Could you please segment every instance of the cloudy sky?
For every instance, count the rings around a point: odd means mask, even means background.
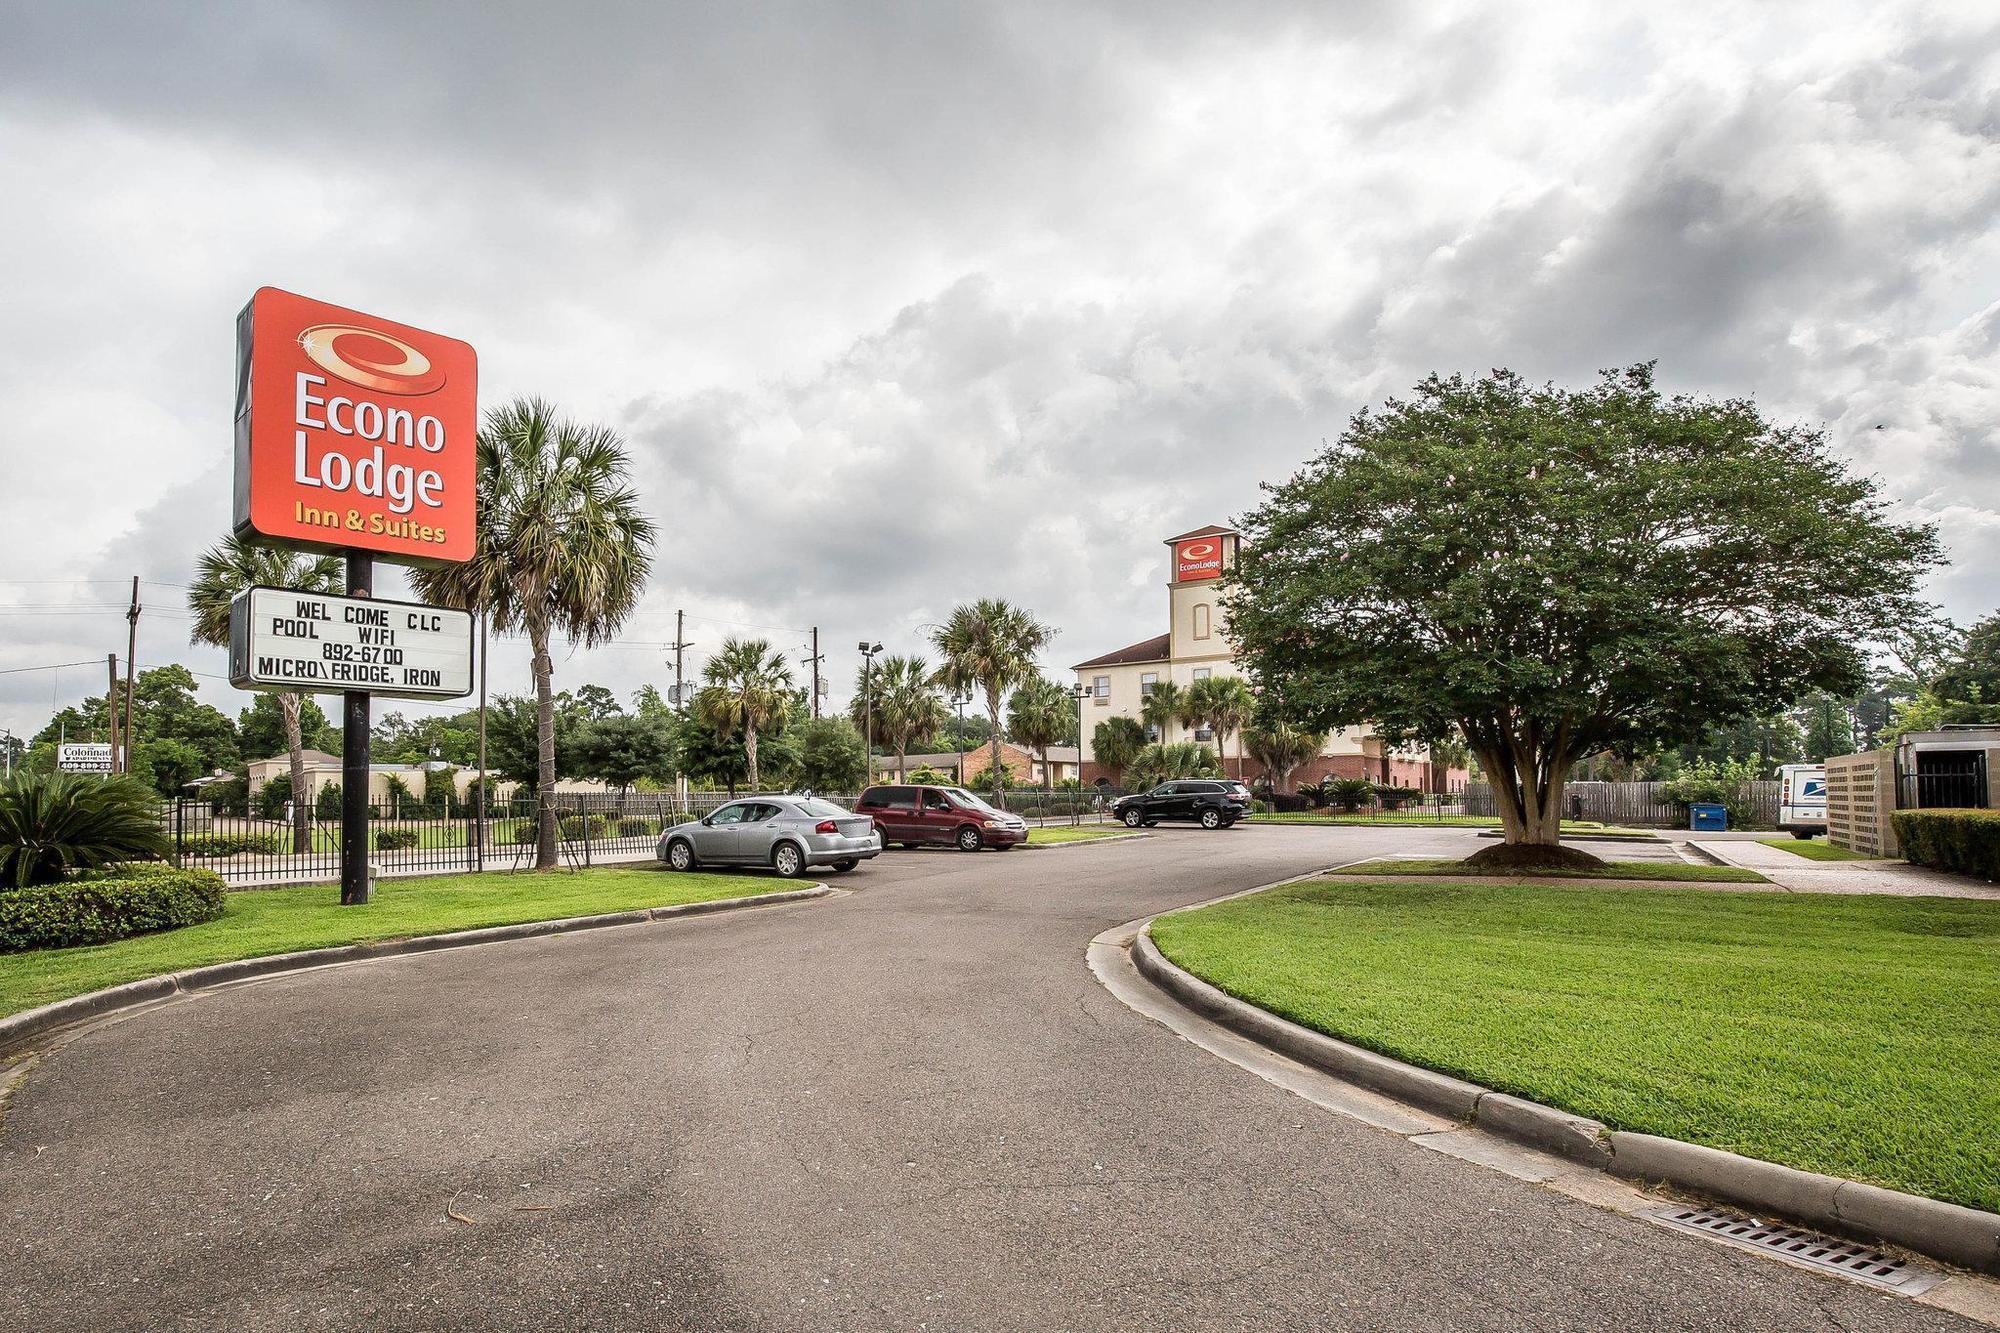
[[[2000,603],[2000,11],[1980,3],[1758,4],[1054,3],[217,4],[0,3],[0,295],[0,725],[28,731],[100,683],[132,574],[145,580],[139,664],[188,661],[212,702],[236,710],[220,651],[187,648],[184,591],[194,556],[228,525],[233,314],[269,283],[465,338],[479,347],[484,400],[534,392],[624,432],[661,539],[649,594],[618,646],[558,657],[558,685],[664,683],[675,608],[687,610],[695,660],[745,626],[792,650],[817,623],[844,696],[862,635],[908,650],[959,600],[1005,594],[1060,628],[1051,669],[1164,630],[1165,536],[1240,513],[1367,405],[1437,368],[1580,381],[1600,367],[1656,357],[1671,387],[1754,396],[1774,414],[1818,424],[1909,511],[1936,519],[1956,559],[1933,593],[1960,620]],[[495,649],[495,689],[526,688],[525,645]]]

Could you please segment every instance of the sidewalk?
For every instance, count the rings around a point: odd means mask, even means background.
[[[1908,895],[2000,900],[2000,885],[1987,884],[1967,877],[1917,867],[1898,859],[1815,863],[1785,850],[1744,838],[1696,836],[1686,840],[1724,863],[1756,870],[1786,890],[1803,893]]]

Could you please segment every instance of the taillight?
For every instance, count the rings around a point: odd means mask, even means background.
[[[838,831],[836,822],[831,819],[819,821],[815,828],[815,834],[831,834]]]

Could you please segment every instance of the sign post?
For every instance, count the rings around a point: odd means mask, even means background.
[[[339,620],[254,613],[257,594],[283,590],[251,589],[232,608],[232,679],[247,689],[339,689],[343,696],[341,903],[368,901],[370,693],[452,698],[470,692],[470,618],[465,619],[463,685],[407,661],[440,616],[467,616],[444,608],[417,608],[421,623],[407,610],[355,613],[352,603],[372,600],[376,557],[416,564],[460,563],[472,557],[477,541],[475,504],[476,353],[462,341],[268,287],[259,289],[237,318],[234,503],[236,530],[246,537],[345,557],[347,598]],[[251,649],[253,640],[288,638],[320,654]],[[237,671],[239,637],[244,647],[242,679]]]

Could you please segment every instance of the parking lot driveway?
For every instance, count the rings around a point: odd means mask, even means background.
[[[1392,849],[1462,854],[1470,835],[1442,830],[1237,827],[1046,852],[894,854],[838,881],[851,895],[792,906],[399,958],[273,978],[154,1008],[77,1037],[32,1070],[0,1123],[0,1322],[18,1329],[1273,1329],[1936,1329],[1973,1327],[1938,1312],[1603,1212],[1318,1109],[1140,1018],[1097,984],[1083,956],[1094,933],[1144,914]]]

